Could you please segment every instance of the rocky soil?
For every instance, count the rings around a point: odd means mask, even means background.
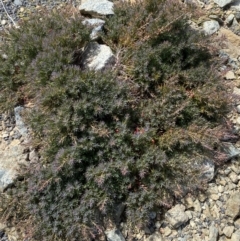
[[[205,191],[197,196],[188,195],[182,199],[164,215],[164,220],[159,213],[151,213],[152,225],[143,230],[131,231],[127,230],[122,222],[118,228],[106,230],[103,240],[114,241],[186,241],[190,240],[197,241],[240,241],[240,164],[239,160],[240,148],[240,141],[233,145],[228,143],[229,162],[218,169],[210,162],[206,164],[208,183]],[[195,4],[205,12],[205,16],[192,22],[193,26],[208,35],[224,36],[225,47],[219,53],[224,60],[220,70],[225,75],[225,79],[229,84],[229,91],[233,92],[236,97],[233,104],[235,108],[229,115],[229,119],[234,124],[235,132],[240,133],[240,103],[239,99],[240,93],[240,0],[185,0],[184,4]],[[28,130],[22,121],[21,114],[22,107],[16,107],[13,114],[0,114],[0,192],[2,192],[12,184],[18,177],[18,170],[23,165],[30,165],[39,158],[36,152],[27,145],[29,138]],[[92,39],[96,41],[104,23],[98,16],[114,14],[114,2],[105,0],[85,0],[81,1],[69,1],[79,8],[80,12],[93,17],[85,19],[85,24],[92,26]],[[2,0],[9,14],[15,22],[20,18],[27,18],[28,12],[35,11],[41,4],[50,7],[62,7],[67,1],[31,1],[17,0],[12,1]],[[93,41],[89,47],[90,51],[85,53],[85,65],[91,69],[102,70],[114,61],[114,55],[108,46]],[[0,222],[0,240],[20,240],[14,227],[7,227]],[[0,7],[0,27],[3,28],[12,24],[4,9]]]

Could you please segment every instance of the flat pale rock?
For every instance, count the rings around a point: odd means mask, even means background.
[[[240,213],[240,192],[235,192],[237,193],[232,194],[228,200],[226,204],[226,215],[227,215],[233,218],[234,220]]]
[[[106,0],[85,0],[79,7],[79,9],[82,14],[97,15],[112,15],[114,14],[113,9],[113,5],[115,5],[111,2]]]
[[[206,35],[211,35],[218,31],[220,28],[220,27],[219,23],[215,20],[208,20],[210,21],[205,21],[203,24],[203,29]]]
[[[201,168],[200,179],[205,182],[209,182],[214,178],[215,174],[215,165],[213,161],[209,160],[205,160],[201,165]]]
[[[224,75],[226,76],[224,76],[226,80],[232,80],[236,79],[236,77],[233,71],[229,71]]]
[[[118,229],[111,229],[113,230],[109,230],[105,232],[107,239],[107,241],[125,241],[125,239],[122,234]]]
[[[226,46],[226,48],[222,50],[225,52],[232,58],[238,58],[239,55],[240,57],[240,47],[239,49],[240,43],[240,36],[237,35],[232,32],[231,30],[223,28],[220,28],[219,32],[220,36],[223,36],[225,38],[224,43]]]
[[[231,241],[239,241],[240,239],[240,230],[237,230],[237,231],[233,233],[231,237]]]
[[[229,238],[232,236],[234,230],[234,226],[226,226],[223,230],[224,235]]]
[[[96,18],[92,18],[90,19],[86,19],[81,22],[85,25],[92,26],[94,27],[95,26],[102,26],[105,22],[104,20]]]
[[[177,228],[188,221],[189,219],[188,215],[185,212],[185,206],[180,204],[177,205],[168,211],[165,215],[166,219],[170,224],[172,227],[176,229]]]
[[[96,70],[96,71],[105,69],[108,65],[110,65],[114,63],[115,59],[114,55],[112,51],[108,46],[103,44],[99,44],[95,42],[91,42],[86,48],[83,54],[83,66],[91,70]]]
[[[233,91],[233,95],[239,95],[240,97],[240,88],[234,87]]]
[[[224,7],[233,2],[235,1],[233,0],[214,0],[214,1],[218,6],[223,7]]]
[[[215,228],[217,227],[213,224],[215,223],[212,223],[209,230],[209,241],[217,241],[218,240],[218,236],[219,232],[218,233],[218,228]]]
[[[12,143],[6,148],[2,149],[2,146],[0,146],[0,192],[1,192],[9,186],[13,184],[16,179],[19,175],[20,164],[22,164],[26,161],[27,157],[27,155],[24,151],[24,147],[19,144],[21,143],[15,143],[17,144]]]

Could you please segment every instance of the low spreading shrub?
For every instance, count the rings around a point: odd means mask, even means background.
[[[82,16],[66,13],[37,15],[18,29],[12,29],[4,36],[5,40],[2,50],[6,55],[0,59],[0,96],[2,108],[33,103],[31,109],[25,117],[33,132],[32,146],[38,148],[41,156],[40,161],[29,166],[15,196],[21,197],[25,204],[22,208],[29,214],[28,218],[33,221],[32,236],[37,240],[85,240],[96,239],[107,223],[117,221],[116,213],[118,204],[124,204],[125,221],[130,225],[142,224],[146,225],[151,211],[159,212],[161,207],[170,207],[175,198],[179,198],[184,192],[197,190],[200,184],[199,173],[202,162],[210,159],[218,161],[225,156],[221,153],[220,130],[224,129],[224,117],[228,110],[229,100],[221,76],[215,71],[218,63],[216,53],[207,37],[191,28],[189,24],[190,10],[176,1],[150,0],[142,4],[131,5],[121,4],[115,11],[115,16],[107,17],[101,41],[109,44],[116,53],[116,63],[112,70],[96,72],[83,69],[81,56],[89,40],[89,29],[81,24]]]

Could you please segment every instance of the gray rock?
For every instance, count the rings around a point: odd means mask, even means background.
[[[82,14],[99,15],[112,15],[114,14],[113,9],[113,5],[115,5],[111,2],[106,0],[85,0],[79,7],[79,9]]]
[[[218,239],[218,230],[214,224],[215,223],[212,223],[209,230],[209,241],[217,241]]]
[[[202,209],[201,205],[198,199],[196,199],[193,206],[194,206],[194,211],[200,213],[201,213]]]
[[[231,241],[239,241],[240,239],[240,230],[237,230],[237,231],[233,233],[231,237]]]
[[[229,27],[232,23],[234,18],[234,14],[230,14],[226,19],[226,23]]]
[[[93,27],[92,31],[90,35],[91,40],[96,40],[98,39],[101,32],[102,32],[102,28],[105,22],[106,21],[96,18],[92,18],[94,19],[85,19],[82,23],[85,25],[89,25],[87,26]]]
[[[101,19],[96,18],[92,18],[90,19],[86,19],[81,22],[85,25],[96,27],[94,26],[100,26],[104,25],[105,21]]]
[[[201,179],[205,182],[209,182],[214,178],[215,172],[215,166],[213,161],[209,160],[205,160],[202,164],[201,166],[201,170],[200,179]]]
[[[165,215],[166,219],[170,224],[172,227],[176,229],[177,228],[183,224],[185,224],[189,219],[188,215],[184,212],[185,210],[185,206],[180,204],[177,205],[168,211]]]
[[[28,130],[26,126],[23,121],[22,116],[21,118],[21,113],[24,109],[23,107],[20,106],[16,107],[15,106],[14,110],[16,125],[15,123],[16,127],[20,133],[23,137],[27,137],[28,135]]]
[[[240,0],[234,0],[236,1],[232,1],[230,9],[232,10],[239,11],[240,11]]]
[[[235,0],[215,0],[213,1],[221,7],[224,7],[233,2]]]
[[[227,215],[233,218],[234,220],[240,213],[240,192],[235,192],[237,193],[232,194],[226,204],[226,215]]]
[[[153,234],[146,239],[144,240],[147,241],[164,241],[163,237],[162,236],[159,232],[157,232]]]
[[[229,238],[232,236],[234,229],[234,227],[232,226],[226,226],[223,230],[224,235]]]
[[[100,70],[104,70],[108,66],[114,63],[115,59],[115,58],[111,49],[106,45],[101,45],[95,42],[90,42],[84,51],[83,56],[84,61],[83,62],[83,66],[91,70],[96,70],[96,71]]]
[[[214,20],[208,20],[210,21],[205,21],[203,24],[203,29],[206,35],[211,35],[216,32],[220,29],[220,26],[218,22]]]
[[[5,190],[8,186],[12,185],[16,179],[19,175],[19,171],[21,163],[22,164],[26,164],[27,155],[24,151],[24,147],[20,145],[20,141],[14,140],[10,145],[5,148],[0,147],[0,192]]]
[[[226,76],[224,76],[226,80],[232,80],[236,79],[236,77],[233,71],[229,71],[224,75]]]
[[[235,18],[238,20],[240,20],[240,12],[236,12],[235,14]]]
[[[107,239],[107,241],[125,241],[125,239],[122,234],[118,229],[112,229],[114,230],[109,230],[105,232]]]
[[[238,177],[236,173],[235,172],[231,172],[229,175],[229,177],[234,184],[238,183]]]
[[[225,161],[227,161],[240,155],[240,149],[236,148],[233,144],[229,143],[225,143],[224,146],[224,150],[228,156],[227,160]]]
[[[90,35],[91,40],[95,40],[99,39],[99,37],[102,31],[102,26],[97,26],[99,27],[95,27],[92,31]]]
[[[22,5],[22,1],[20,0],[14,0],[14,4],[18,6],[21,6]]]
[[[233,90],[233,94],[235,95],[239,95],[240,97],[240,88],[234,87]]]
[[[31,150],[33,151],[30,151],[28,159],[32,162],[35,163],[37,163],[39,159],[39,157],[36,151],[35,150]]]

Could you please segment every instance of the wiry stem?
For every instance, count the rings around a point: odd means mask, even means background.
[[[17,27],[17,25],[12,18],[8,13],[2,0],[0,0],[4,10],[6,13],[8,17],[12,22],[15,27]]]

